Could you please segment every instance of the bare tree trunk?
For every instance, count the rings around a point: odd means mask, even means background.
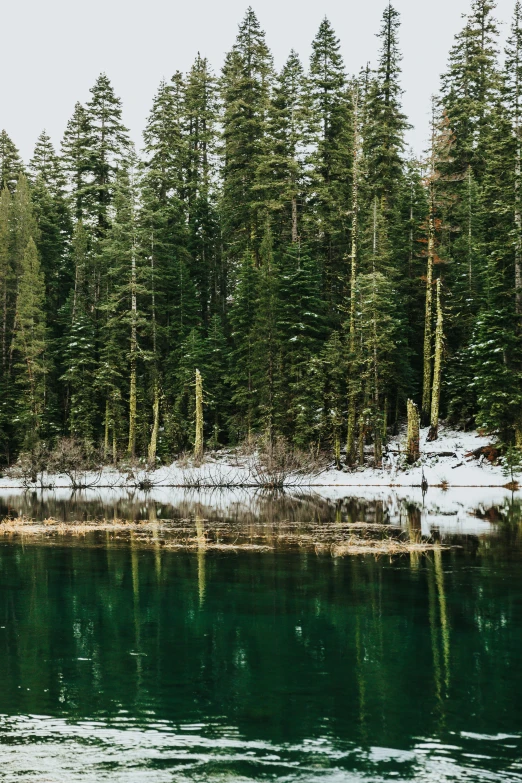
[[[440,396],[443,344],[444,337],[443,332],[443,316],[441,302],[441,283],[440,278],[437,280],[436,295],[436,308],[437,316],[435,338],[435,351],[431,411],[430,430],[428,436],[428,441],[436,440],[438,436],[438,428]]]
[[[468,166],[468,272],[469,294],[470,298],[472,297],[473,281],[473,250],[472,245],[473,241],[472,226],[472,214],[471,191],[471,166]]]
[[[359,142],[358,111],[358,103],[359,93],[358,86],[356,86],[354,100],[353,180],[352,189],[352,225],[351,248],[350,291],[349,349],[350,355],[350,376],[348,384],[349,393],[347,425],[346,459],[347,465],[352,465],[355,458],[356,397],[354,360],[355,356],[355,301],[357,270],[358,228],[358,164]]]
[[[364,415],[363,411],[367,406],[367,397],[365,392],[365,396],[363,402],[362,409],[359,415],[358,449],[358,461],[359,465],[363,466],[365,461],[365,454],[364,450],[366,438],[366,424]]]
[[[159,420],[160,402],[159,387],[156,379],[154,386],[153,415],[153,423],[148,452],[148,459],[149,467],[154,467],[156,461],[157,443],[159,431]]]
[[[382,446],[381,431],[380,412],[378,362],[378,355],[377,351],[378,341],[377,326],[376,303],[376,291],[375,286],[377,243],[377,199],[375,196],[374,205],[373,236],[373,305],[372,320],[373,342],[372,358],[373,360],[373,376],[374,388],[373,395],[374,411],[373,420],[374,442],[374,457],[375,465],[378,466],[382,463]]]
[[[522,450],[522,413],[520,413],[515,423],[515,447]]]
[[[334,456],[336,467],[339,471],[341,468],[341,445],[340,434],[337,426],[334,430]]]
[[[117,436],[116,421],[114,416],[112,432],[113,433],[112,444],[112,452],[113,464],[116,465],[118,460],[117,440]]]
[[[11,200],[8,191],[4,183],[2,192],[0,195],[0,275],[2,284],[2,366],[5,370],[7,363],[7,351],[8,353],[7,338],[8,304],[8,283],[10,276],[10,263],[9,259],[10,241],[10,208]]]
[[[407,427],[407,461],[411,464],[417,461],[420,456],[420,446],[419,448],[420,437],[419,433],[420,421],[419,413],[417,407],[413,401],[409,400],[407,402],[407,418],[408,422]]]
[[[109,405],[109,401],[107,398],[106,403],[105,410],[104,433],[104,449],[103,454],[104,458],[104,462],[106,461],[108,456],[109,450],[109,422],[110,418],[109,414],[110,410]]]
[[[156,462],[157,444],[159,431],[160,405],[160,395],[158,374],[157,361],[157,332],[155,302],[154,260],[154,242],[152,238],[151,265],[152,310],[152,324],[154,367],[153,418],[153,422],[148,451],[148,462],[150,467],[154,466]]]
[[[137,375],[136,371],[137,359],[137,307],[136,284],[136,261],[135,246],[133,241],[133,246],[131,262],[131,329],[130,352],[130,384],[129,407],[129,429],[128,452],[131,458],[135,458],[136,444],[137,395]]]
[[[520,103],[521,87],[519,80],[520,68],[518,67],[521,54],[517,38],[517,67],[515,67],[515,99],[514,122],[515,126],[516,150],[514,193],[515,197],[515,212],[514,216],[515,224],[515,313],[522,320],[522,217],[521,194],[522,153],[521,144],[521,108]],[[522,411],[515,420],[515,446],[522,450]],[[518,30],[520,23],[520,6],[517,1],[515,12],[514,24]],[[522,330],[522,322],[519,320],[519,330]]]
[[[2,336],[2,363],[4,370],[7,363],[7,282],[8,281],[4,282],[3,299],[3,313]]]
[[[204,453],[203,430],[203,393],[202,378],[199,370],[196,370],[196,425],[195,442],[194,457],[197,462],[201,461]]]
[[[298,243],[298,227],[297,204],[297,200],[295,196],[293,196],[291,204],[292,206],[292,243]]]
[[[517,103],[515,115],[515,129],[517,145],[515,171],[515,226],[516,230],[515,245],[515,298],[516,314],[522,317],[522,212],[520,200],[521,196],[521,148],[519,120],[518,93],[518,85],[517,88]]]
[[[376,466],[380,466],[382,461],[382,439],[381,432],[382,424],[379,407],[380,403],[379,398],[379,382],[378,375],[377,352],[377,343],[374,342],[373,356],[374,366],[374,422],[373,426],[374,434],[374,460]],[[376,324],[374,318],[374,333]],[[376,338],[376,334],[374,334],[374,341]]]
[[[434,223],[433,184],[430,182],[429,205],[428,232],[428,250],[426,284],[425,313],[424,339],[423,354],[423,384],[422,407],[422,419],[424,424],[428,423],[430,417],[431,401],[432,366],[432,297],[434,249]]]
[[[425,309],[424,342],[423,347],[423,388],[421,412],[421,424],[426,425],[430,422],[431,402],[432,368],[432,345],[433,273],[435,249],[435,193],[434,189],[435,175],[435,144],[436,126],[435,115],[436,109],[435,99],[432,97],[431,140],[430,163],[430,170],[428,190],[428,240]]]
[[[76,263],[75,268],[75,275],[73,297],[73,303],[71,317],[71,324],[74,325],[76,317],[77,298],[78,294],[79,282],[79,265],[80,264]]]

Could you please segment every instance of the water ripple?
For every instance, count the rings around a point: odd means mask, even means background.
[[[163,721],[151,720],[150,724],[139,727],[131,722],[85,720],[74,722],[61,718],[42,715],[0,716],[0,780],[11,781],[20,779],[42,783],[77,783],[93,783],[108,780],[124,783],[178,781],[247,781],[273,779],[290,782],[357,783],[393,780],[412,780],[422,783],[447,783],[458,780],[468,783],[515,783],[522,780],[518,764],[507,765],[505,769],[481,763],[492,761],[489,754],[472,752],[467,745],[509,739],[522,740],[519,735],[475,735],[463,732],[463,745],[438,743],[435,739],[423,738],[410,750],[378,747],[362,748],[321,737],[299,743],[278,745],[266,741],[241,738],[235,728],[232,736],[222,730],[216,737],[216,727],[190,723],[177,730]]]

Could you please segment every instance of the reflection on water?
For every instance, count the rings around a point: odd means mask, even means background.
[[[166,501],[159,501],[151,494],[135,492],[123,495],[118,493],[98,494],[94,491],[60,495],[49,491],[18,492],[8,495],[0,495],[0,517],[12,515],[24,515],[39,520],[51,517],[67,522],[72,520],[111,519],[144,520],[161,519],[181,519],[203,514],[208,520],[248,523],[287,521],[293,523],[313,521],[323,523],[338,522],[344,519],[351,522],[363,520],[378,523],[394,521],[397,514],[407,517],[415,507],[405,503],[399,508],[382,499],[369,501],[354,496],[332,502],[315,495],[304,492],[295,495],[251,490],[221,491],[217,489],[205,492],[192,490],[172,491],[168,493]]]
[[[306,491],[294,494],[270,493],[252,490],[211,490],[205,491],[165,489],[156,493],[129,492],[125,494],[91,491],[74,493],[46,491],[21,492],[4,490],[0,496],[0,519],[24,517],[39,521],[51,518],[66,523],[106,520],[145,521],[179,524],[188,520],[197,537],[215,531],[232,540],[239,536],[242,540],[270,538],[271,545],[281,531],[304,536],[321,527],[341,533],[342,529],[355,525],[377,526],[385,525],[406,531],[412,540],[428,536],[444,539],[448,535],[472,536],[501,533],[504,540],[509,529],[514,535],[522,515],[522,495],[501,489],[469,488],[447,492],[431,489],[425,497],[418,489],[400,496],[396,490],[385,488],[372,497],[345,496],[333,501]],[[204,528],[197,529],[197,518],[202,519]]]
[[[289,551],[221,553],[200,550],[192,553],[126,546],[30,546],[9,542],[0,546],[0,780],[69,781],[239,781],[272,779],[314,781],[522,781],[522,694],[520,668],[522,641],[522,570],[516,545],[519,522],[506,520],[505,538],[476,539],[474,546],[394,559],[366,557],[333,558],[310,552]]]

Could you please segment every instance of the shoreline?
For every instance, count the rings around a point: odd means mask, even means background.
[[[239,489],[247,489],[283,492],[304,489],[338,488],[343,489],[379,488],[386,489],[423,489],[422,484],[414,483],[346,483],[316,483],[304,481],[300,483],[291,483],[279,485],[270,484],[226,483],[222,484],[206,483],[200,483],[196,485],[189,483],[178,483],[174,484],[156,483],[149,487],[142,487],[138,484],[88,484],[75,486],[71,484],[57,484],[26,486],[19,484],[0,484],[0,495],[3,490],[13,490],[27,492],[42,491],[51,492],[58,489],[67,489],[74,493],[104,489],[115,489],[139,491],[147,494],[156,489],[224,490]],[[477,484],[428,484],[426,490],[437,489],[448,491],[455,489],[502,489],[513,492],[522,492],[522,485],[517,482],[502,484],[481,483]]]
[[[268,491],[333,490],[348,492],[352,490],[455,490],[486,489],[520,492],[522,482],[520,471],[512,476],[502,465],[490,462],[484,454],[476,455],[492,446],[492,439],[473,431],[465,433],[441,426],[439,438],[434,442],[428,442],[428,427],[421,430],[420,444],[421,458],[412,465],[406,465],[401,457],[404,453],[404,432],[390,441],[380,467],[366,466],[339,470],[332,463],[300,466],[279,464],[266,465],[262,454],[255,452],[247,454],[228,449],[207,453],[201,462],[185,458],[151,468],[139,463],[97,467],[91,470],[71,467],[69,472],[52,473],[41,470],[33,475],[13,475],[14,469],[0,477],[0,491],[37,491],[68,490],[75,492],[97,490],[141,491],[147,493],[156,490],[264,490]]]

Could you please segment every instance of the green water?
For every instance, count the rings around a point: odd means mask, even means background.
[[[462,549],[392,560],[360,557],[333,558],[308,552],[174,552],[125,544],[105,546],[102,537],[92,546],[0,543],[0,781],[57,781],[236,781],[259,780],[306,781],[522,781],[522,563],[513,534],[507,541],[480,539]]]

